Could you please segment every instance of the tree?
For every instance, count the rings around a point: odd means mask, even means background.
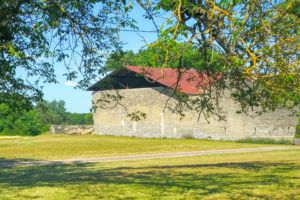
[[[61,100],[58,101],[54,100],[49,102],[45,101],[39,102],[35,108],[38,114],[42,124],[48,125],[64,125],[62,124],[69,125],[86,125],[91,124],[93,123],[92,118],[92,114],[90,113],[75,113],[67,112],[66,108],[65,107],[65,101]]]
[[[59,101],[54,100],[50,102],[44,101],[38,103],[35,109],[36,109],[39,114],[41,121],[43,124],[54,125],[59,125],[64,123],[67,122],[68,118],[68,112],[67,112],[65,107],[65,103],[63,100],[59,100]]]
[[[7,99],[7,103],[14,104],[18,95],[25,97],[31,101],[40,101],[42,97],[42,92],[40,87],[40,83],[57,83],[54,65],[55,62],[64,62],[67,72],[65,75],[68,80],[79,78],[80,86],[83,88],[89,85],[89,81],[103,72],[101,67],[106,55],[109,51],[120,47],[120,42],[117,35],[119,28],[131,24],[127,14],[128,7],[125,1],[103,0],[78,0],[74,1],[62,0],[48,0],[44,1],[36,0],[1,0],[0,7],[0,93],[11,98]]]
[[[76,125],[89,125],[93,124],[92,114],[90,113],[68,113],[68,117],[67,124]]]
[[[203,60],[202,72],[213,75],[215,70],[210,63],[214,59],[215,53],[223,58],[222,73],[222,80],[215,82],[216,88],[226,88],[230,89],[234,98],[240,102],[243,111],[247,111],[250,108],[259,108],[259,113],[263,112],[269,109],[273,110],[279,107],[284,107],[296,111],[300,103],[299,33],[300,2],[295,0],[275,1],[269,0],[247,1],[238,0],[208,1],[182,0],[173,1],[171,0],[162,0],[145,3],[138,1],[141,6],[146,10],[148,18],[154,21],[156,16],[161,16],[162,12],[167,12],[171,17],[167,19],[162,30],[159,31],[159,40],[154,45],[164,47],[166,51],[172,51],[172,47],[166,46],[160,42],[169,39],[184,41],[186,45],[194,44],[201,53]],[[184,68],[182,64],[181,53],[178,56],[178,66]],[[196,101],[194,104],[199,104],[200,106],[209,107],[213,103],[203,104]],[[213,95],[209,95],[208,103],[213,98]],[[182,54],[185,50],[186,49],[182,48]]]
[[[72,125],[88,125],[93,123],[91,113],[73,113],[67,112],[65,106],[65,102],[61,100],[57,101],[55,100],[50,102],[45,101],[39,102],[36,106],[32,106],[32,108],[27,110],[18,110],[14,109],[14,107],[4,103],[0,103],[0,134],[13,135],[37,135],[49,131],[50,125],[65,125],[63,124]]]
[[[206,107],[212,109],[214,96],[221,94],[217,90],[226,88],[230,89],[234,98],[241,103],[242,110],[246,112],[249,107],[259,107],[263,111],[284,107],[294,110],[299,106],[300,100],[299,29],[300,3],[296,0],[258,0],[254,1],[236,0],[208,1],[194,0],[165,0],[145,1],[137,0],[138,4],[146,11],[146,17],[152,21],[157,29],[158,39],[151,47],[158,60],[162,60],[162,66],[175,65],[179,68],[186,68],[189,59],[185,59],[185,53],[195,47],[201,59],[193,55],[189,57],[202,64],[198,70],[214,77],[218,70],[222,72],[222,79],[214,82],[210,91],[215,94],[206,93],[201,100],[192,102],[196,107],[196,111]],[[80,78],[79,84],[81,88],[88,86],[90,80],[104,72],[103,66],[107,53],[120,48],[120,43],[117,32],[123,27],[135,28],[133,20],[128,17],[128,12],[132,6],[132,1],[120,0],[78,0],[74,1],[60,0],[31,1],[27,0],[2,0],[0,6],[0,100],[13,105],[20,95],[29,100],[26,107],[30,107],[31,101],[38,101],[43,97],[39,83],[57,82],[53,63],[57,61],[64,63],[68,72],[64,75],[69,80]],[[166,12],[169,17],[161,28],[155,22],[155,18]],[[219,58],[224,65],[216,67],[214,63]],[[146,57],[151,55],[151,51],[140,52]],[[148,57],[150,65],[158,62]],[[185,45],[173,46],[174,42],[181,42]]]
[[[2,103],[0,105],[0,134],[15,135],[37,135],[41,133],[41,132],[45,132],[49,130],[49,128],[48,124],[44,124],[41,120],[40,116],[41,116],[36,109],[32,109],[28,111],[21,110],[16,110],[8,104]]]
[[[149,44],[147,48],[141,48],[136,54],[132,51],[118,51],[111,54],[106,61],[105,66],[108,70],[112,70],[125,67],[123,66],[126,65],[149,66],[154,67],[165,67],[178,68],[178,56],[181,55],[182,59],[182,65],[187,69],[191,68],[203,71],[203,67],[208,67],[203,64],[204,60],[203,56],[199,50],[195,46],[191,44],[187,45],[187,46],[183,43],[178,42],[172,39],[166,39],[163,41],[159,41],[160,45],[156,45],[157,42]],[[221,72],[222,68],[222,57],[215,52],[213,60],[210,64],[211,69],[213,69],[217,72]],[[183,52],[180,51],[184,48]]]

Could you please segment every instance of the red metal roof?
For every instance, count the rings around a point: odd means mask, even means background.
[[[209,86],[212,81],[206,74],[197,72],[197,71],[192,69],[186,70],[180,70],[180,73],[177,69],[169,68],[155,68],[151,67],[133,66],[126,66],[127,69],[157,82],[165,86],[169,87],[186,94],[202,94],[207,87],[208,86]],[[177,74],[181,74],[180,75],[180,79],[178,80],[179,75]]]

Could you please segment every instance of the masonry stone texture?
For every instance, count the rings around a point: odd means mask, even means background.
[[[51,125],[50,129],[50,133],[53,134],[59,134],[76,135],[84,135],[93,134],[94,132],[94,127],[91,125]]]
[[[93,116],[95,133],[101,135],[132,136],[146,138],[202,138],[213,139],[236,140],[244,138],[260,138],[283,139],[293,139],[295,132],[295,127],[297,123],[297,118],[292,116],[287,110],[277,110],[273,112],[269,112],[252,117],[243,113],[238,113],[235,111],[239,110],[239,105],[230,97],[229,92],[225,92],[220,100],[220,104],[226,115],[226,120],[220,121],[212,117],[208,121],[202,117],[198,118],[198,113],[191,111],[182,119],[176,114],[166,109],[164,110],[166,101],[171,97],[166,94],[164,87],[151,87],[149,88],[123,89],[118,90],[119,94],[125,98],[121,99],[120,104],[113,105],[109,108],[101,108],[101,101],[95,104],[96,110]],[[137,122],[132,120],[126,116],[126,112],[132,112],[135,111],[141,111],[147,114],[146,119]],[[93,102],[97,102],[103,95],[113,91],[97,91],[93,93]]]

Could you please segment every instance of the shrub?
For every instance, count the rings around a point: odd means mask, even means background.
[[[291,144],[291,142],[292,141],[283,139],[277,140],[266,138],[244,138],[246,139],[241,139],[236,142],[242,143],[246,143],[263,144]]]
[[[296,131],[295,138],[300,138],[300,117],[298,120],[298,123],[296,127]]]
[[[44,132],[48,131],[51,124],[55,124],[60,125],[60,124],[81,125],[88,125],[93,123],[92,114],[90,113],[71,113],[66,111],[64,101],[54,101],[50,102],[42,102],[35,106],[30,109],[21,111],[15,111],[12,106],[8,105],[9,104],[0,103],[0,135],[37,135]]]
[[[19,112],[13,113],[15,112],[10,112],[8,115],[6,112],[6,117],[7,118],[0,120],[0,134],[5,135],[33,135],[31,136],[37,135],[43,132],[46,132],[49,128],[49,126],[45,124],[41,123],[41,121],[38,113],[36,110],[32,109],[32,110],[25,112]],[[2,111],[4,110],[3,108]]]
[[[68,116],[66,122],[64,122],[65,124],[76,125],[91,125],[93,124],[93,120],[92,115],[91,113],[69,113],[68,111],[67,116]]]

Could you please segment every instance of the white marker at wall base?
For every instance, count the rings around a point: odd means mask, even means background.
[[[175,139],[177,135],[177,129],[178,128],[174,127],[173,132],[174,135],[173,136]]]
[[[164,113],[162,112],[160,113],[161,117],[161,137],[164,137],[165,136],[164,125]]]
[[[134,120],[133,124],[132,128],[133,126],[133,131],[135,134],[136,130],[137,124]]]

